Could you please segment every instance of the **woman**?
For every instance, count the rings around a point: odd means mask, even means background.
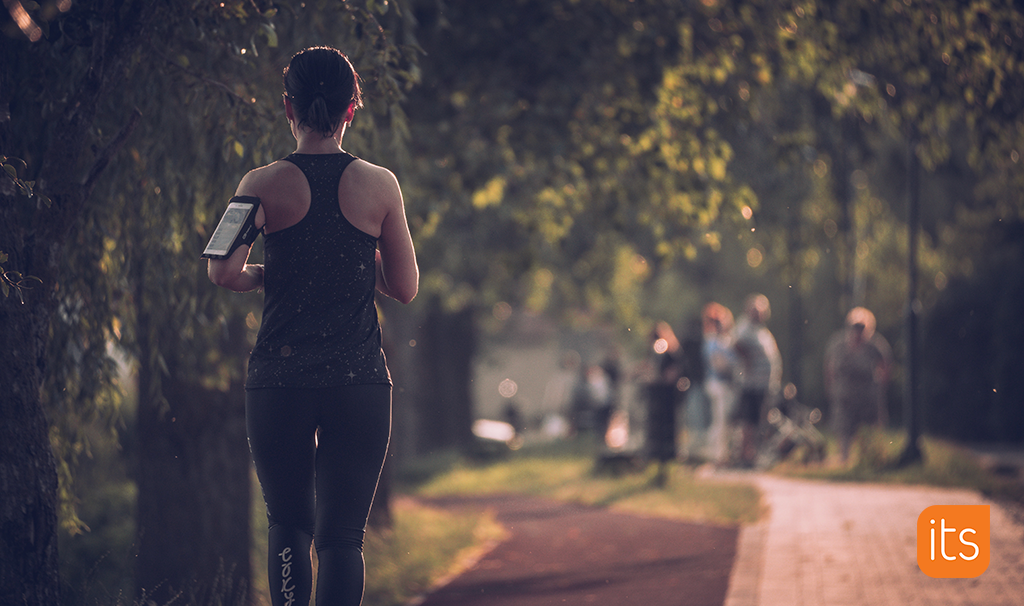
[[[260,198],[255,226],[265,233],[264,265],[246,264],[249,246],[241,246],[226,259],[209,261],[209,277],[215,284],[239,292],[265,289],[263,321],[249,363],[246,385],[246,415],[249,443],[269,515],[269,583],[274,606],[308,604],[312,590],[311,541],[318,553],[317,603],[355,605],[361,602],[364,580],[363,533],[389,440],[391,415],[391,380],[381,348],[381,336],[374,301],[374,290],[408,304],[418,289],[418,270],[399,185],[392,172],[349,155],[340,146],[344,134],[362,100],[357,76],[347,58],[334,48],[316,47],[296,53],[284,73],[284,110],[297,144],[294,154],[248,173],[239,184],[235,195]]]

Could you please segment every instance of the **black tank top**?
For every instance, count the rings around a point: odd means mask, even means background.
[[[356,158],[346,153],[333,154],[292,154],[285,158],[299,167],[309,183],[311,195],[310,207],[305,217],[293,226],[267,235],[264,242],[265,296],[262,323],[249,362],[246,389],[285,387],[329,387],[357,384],[391,384],[381,343],[381,334],[374,300],[376,239],[350,224],[340,211],[337,191],[342,172]]]

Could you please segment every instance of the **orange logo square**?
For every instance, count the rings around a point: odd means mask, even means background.
[[[972,578],[980,576],[988,568],[990,560],[990,505],[937,505],[926,508],[920,515],[917,522],[917,562],[922,572],[933,578]]]

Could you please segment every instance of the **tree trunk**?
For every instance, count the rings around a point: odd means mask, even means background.
[[[79,173],[81,157],[97,142],[91,134],[97,105],[120,84],[125,72],[124,66],[137,49],[158,2],[136,2],[125,8],[119,2],[93,14],[95,21],[118,24],[104,29],[105,36],[96,36],[89,67],[77,76],[74,91],[53,129],[54,137],[41,145],[35,140],[17,140],[12,131],[13,67],[32,60],[30,42],[0,35],[0,149],[4,155],[17,156],[34,147],[40,152],[35,190],[51,199],[50,205],[20,195],[6,175],[0,186],[0,251],[10,256],[2,270],[37,276],[43,281],[22,300],[18,291],[0,298],[0,483],[0,603],[16,605],[55,605],[60,602],[57,544],[57,473],[40,392],[46,370],[46,351],[51,321],[57,305],[57,281],[68,236],[80,214],[92,185],[130,132],[130,128],[98,154],[86,175]]]
[[[840,312],[844,318],[846,313],[855,303],[854,292],[856,253],[856,231],[853,214],[853,197],[851,179],[853,169],[849,150],[855,143],[856,122],[854,118],[843,117],[839,126],[840,132],[833,148],[834,160],[833,179],[834,193],[840,211],[837,223],[838,234],[835,246],[838,250],[837,259],[842,271],[841,283],[843,287],[840,298]]]
[[[143,309],[139,313],[140,350],[148,355],[163,354],[167,365],[165,372],[158,363],[140,364],[137,419],[139,440],[137,526],[139,550],[136,565],[137,597],[168,604],[178,593],[183,593],[189,604],[218,604],[226,606],[247,603],[251,576],[250,557],[251,531],[251,462],[246,435],[244,381],[241,375],[223,390],[198,384],[193,361],[177,362],[190,344],[180,340]],[[228,325],[219,346],[237,359],[244,359],[242,352],[248,351],[244,321],[238,317]]]
[[[58,484],[55,462],[48,438],[48,426],[39,397],[42,380],[47,317],[32,299],[23,305],[14,293],[0,300],[0,436],[0,604],[17,606],[55,605],[59,603],[56,499]],[[4,241],[5,233],[0,232],[0,241]]]
[[[392,422],[388,451],[370,513],[368,524],[376,528],[390,527],[392,522],[391,509],[391,496],[392,472],[397,461],[397,456],[404,441],[402,437],[407,416],[401,412],[405,409],[403,387],[406,383],[408,360],[407,347],[400,347],[403,339],[407,342],[409,337],[404,335],[402,329],[408,321],[403,322],[402,310],[396,301],[383,297],[378,297],[377,302],[380,318],[382,334],[382,344],[393,383],[392,398]]]
[[[140,369],[138,425],[139,447],[137,524],[139,549],[136,567],[137,595],[164,605],[180,592],[195,603],[245,604],[250,578],[250,464],[244,420],[244,390],[240,382],[234,382],[226,392],[175,379],[174,375],[160,377],[166,402],[152,397],[153,369]]]
[[[392,399],[392,426],[388,454],[370,515],[369,525],[375,527],[387,527],[392,523],[390,498],[394,469],[416,452],[416,401],[421,392],[416,383],[417,326],[419,321],[418,305],[403,305],[390,298],[379,296],[377,300],[380,313],[384,349],[393,384]]]
[[[472,441],[471,425],[473,419],[472,386],[472,364],[476,350],[475,312],[470,308],[454,312],[446,312],[437,304],[431,304],[421,328],[422,339],[419,344],[419,366],[418,381],[422,389],[416,400],[418,411],[418,451],[425,452],[448,448],[463,448]]]

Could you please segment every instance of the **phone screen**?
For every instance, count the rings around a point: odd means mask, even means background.
[[[253,210],[255,205],[250,203],[231,202],[220,221],[203,254],[204,257],[220,258],[226,256],[231,249],[232,244],[243,228],[248,216]]]

